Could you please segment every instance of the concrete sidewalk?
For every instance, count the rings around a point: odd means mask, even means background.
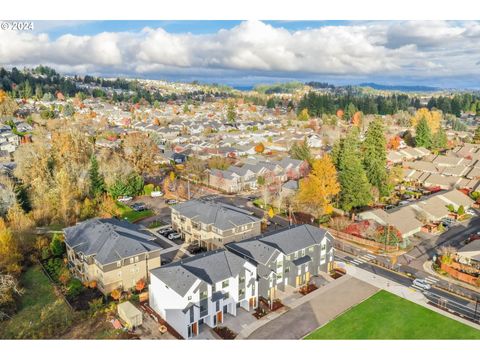
[[[347,274],[372,285],[378,288],[389,292],[427,308],[452,319],[474,328],[480,330],[480,325],[474,324],[474,323],[451,314],[427,303],[427,300],[423,294],[423,293],[412,288],[404,286],[383,277],[346,263]]]
[[[360,281],[348,275],[346,275],[341,278],[330,283],[307,295],[295,300],[290,304],[290,308],[283,308],[279,311],[273,312],[262,318],[256,321],[249,326],[245,328],[238,334],[237,339],[300,339],[314,330],[330,321],[347,310],[374,294],[379,289],[362,281]]]

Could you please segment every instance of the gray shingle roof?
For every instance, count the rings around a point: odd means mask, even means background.
[[[182,215],[196,221],[206,224],[210,224],[219,229],[223,230],[227,230],[238,226],[260,221],[261,220],[251,215],[251,213],[240,208],[238,208],[224,204],[197,200],[191,200],[172,207]]]
[[[229,249],[241,253],[259,263],[266,264],[273,255],[281,252],[287,255],[316,244],[319,244],[325,236],[331,241],[326,230],[307,224],[305,224],[277,232],[273,234],[258,238],[250,239],[235,243],[231,243],[224,245]]]
[[[207,252],[190,258],[172,263],[156,269],[152,270],[151,274],[159,279],[180,295],[183,296],[187,293],[198,279],[202,280],[209,284],[217,283],[238,275],[243,268],[246,261],[240,257],[223,249]]]
[[[154,242],[155,237],[147,232],[141,227],[122,220],[112,218],[110,219],[93,219],[78,223],[77,225],[70,227],[64,229],[65,237],[65,242],[77,252],[82,253],[87,256],[94,255],[96,260],[103,265],[115,262],[125,258],[156,250],[160,250],[162,248]]]

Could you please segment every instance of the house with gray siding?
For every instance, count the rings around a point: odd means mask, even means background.
[[[257,268],[258,290],[258,295],[268,301],[273,301],[277,296],[277,290],[285,291],[287,287],[298,288],[309,283],[312,276],[316,276],[322,273],[327,273],[332,270],[334,258],[333,239],[332,235],[325,229],[306,224],[282,230],[272,234],[235,243],[230,243],[225,246],[228,250],[255,264]]]

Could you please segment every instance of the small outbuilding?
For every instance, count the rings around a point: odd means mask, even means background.
[[[117,309],[119,316],[126,324],[128,328],[136,327],[142,325],[142,314],[140,310],[136,308],[133,304],[127,301],[118,305]]]

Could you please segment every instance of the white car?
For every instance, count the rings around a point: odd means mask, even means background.
[[[475,216],[477,215],[475,211],[473,209],[469,209],[465,211],[465,213],[471,216]]]
[[[422,289],[427,290],[431,289],[431,285],[424,280],[422,279],[415,279],[412,284]]]
[[[164,195],[161,191],[152,191],[151,193],[151,197],[160,197]]]
[[[168,239],[173,240],[175,240],[181,238],[181,235],[177,233],[172,233],[168,235]]]
[[[120,202],[125,203],[130,201],[134,199],[130,196],[122,196],[117,199]]]

